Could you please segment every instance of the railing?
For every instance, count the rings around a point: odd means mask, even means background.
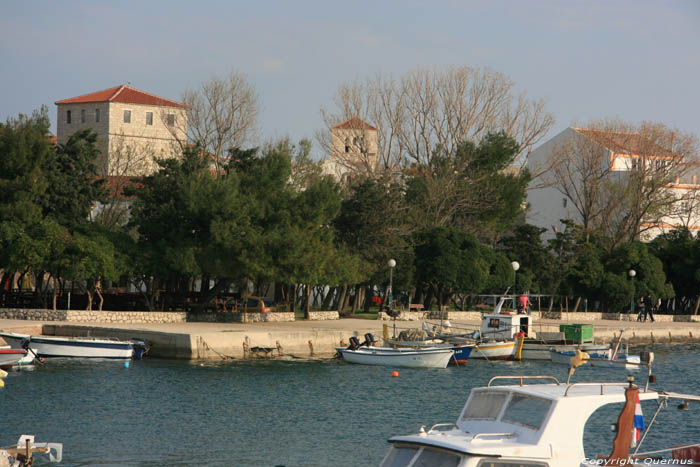
[[[544,379],[553,380],[557,385],[561,384],[558,379],[552,376],[531,376],[522,375],[518,376],[495,376],[490,379],[487,387],[491,387],[492,382],[498,379],[520,379],[520,386],[523,386],[523,379]]]
[[[612,383],[587,383],[581,382],[583,383],[573,383],[568,386],[564,394],[564,397],[567,397],[569,392],[573,387],[578,386],[600,386],[600,394],[603,395],[604,393],[604,387],[609,386],[613,386],[617,387],[622,386],[629,386],[630,383],[626,382]]]
[[[475,440],[481,437],[491,437],[508,438],[512,438],[517,436],[517,433],[512,432],[510,433],[479,433],[474,435],[472,439],[473,440]]]

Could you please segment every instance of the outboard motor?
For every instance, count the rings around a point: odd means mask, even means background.
[[[371,333],[367,333],[364,335],[365,339],[365,340],[362,345],[364,345],[368,347],[371,347],[376,341],[375,337]]]
[[[25,350],[28,350],[30,345],[30,339],[26,338],[24,338],[20,343],[21,348]]]
[[[358,338],[355,336],[353,336],[349,338],[349,345],[347,349],[350,350],[357,350],[360,346],[360,344]]]

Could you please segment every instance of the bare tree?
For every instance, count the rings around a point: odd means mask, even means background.
[[[688,162],[698,159],[697,139],[692,135],[684,134],[658,123],[644,123],[636,126],[616,120],[590,122],[585,128],[572,128],[568,130],[572,135],[552,151],[549,163],[551,171],[543,176],[545,182],[555,186],[572,204],[586,233],[597,231],[604,233],[611,241],[611,249],[625,241],[637,239],[645,232],[666,223],[671,215],[678,209],[679,196],[675,193],[673,187],[677,180],[684,175],[691,166]]]
[[[321,108],[321,114],[326,127],[317,133],[317,138],[327,153],[332,154],[329,130],[341,122],[358,117],[378,130],[377,155],[377,171],[393,170],[413,163],[428,165],[437,146],[448,156],[453,156],[459,143],[465,141],[478,141],[489,132],[504,131],[517,140],[525,155],[546,133],[553,124],[553,116],[545,110],[543,101],[529,101],[524,94],[513,97],[514,83],[502,74],[488,69],[482,70],[464,66],[441,69],[416,68],[397,79],[377,73],[374,77],[340,85],[334,99],[336,108],[334,112]]]
[[[198,89],[187,89],[181,98],[187,109],[187,121],[170,121],[168,126],[182,133],[185,130],[190,142],[199,143],[211,156],[218,170],[228,150],[234,147],[242,147],[253,140],[256,136],[259,111],[258,97],[253,86],[242,73],[233,71],[224,77],[214,75]],[[174,118],[165,116],[162,118]]]

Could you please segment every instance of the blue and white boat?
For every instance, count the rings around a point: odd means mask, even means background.
[[[144,342],[139,340],[132,340],[128,341],[109,338],[75,337],[51,336],[32,335],[0,332],[0,337],[14,349],[25,349],[38,358],[89,358],[112,359],[124,359],[139,358],[143,355],[143,351],[146,347]]]

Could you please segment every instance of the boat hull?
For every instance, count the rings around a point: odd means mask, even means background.
[[[132,359],[133,351],[132,343],[125,341],[102,339],[57,337],[21,335],[23,334],[0,333],[1,337],[14,349],[22,349],[24,344],[28,343],[28,349],[40,358],[89,358],[112,359]]]
[[[17,365],[26,357],[27,351],[22,350],[18,349],[12,349],[0,348],[0,368],[5,368]]]
[[[611,368],[618,368],[623,367],[627,369],[638,369],[641,362],[641,359],[639,355],[635,355],[619,354],[613,361],[605,354],[593,353],[589,355],[588,363],[592,366]],[[565,351],[558,351],[552,350],[550,353],[550,357],[552,362],[557,364],[568,365],[570,364],[570,359],[574,356],[575,352]],[[628,365],[625,363],[631,363]]]
[[[470,358],[475,359],[502,360],[512,359],[515,349],[515,341],[498,341],[496,342],[492,342],[480,343],[476,345],[471,353]]]
[[[429,368],[445,368],[455,352],[451,349],[436,348],[422,349],[403,349],[381,348],[365,348],[354,350],[337,348],[344,360],[350,363],[369,365],[376,365],[400,367]]]
[[[529,343],[526,341],[523,346],[522,353],[522,360],[542,360],[547,361],[551,360],[550,351],[553,347],[557,351],[569,351],[574,352],[578,349],[588,353],[592,352],[601,353],[606,351],[609,347],[608,345],[600,344],[586,344],[582,345],[568,344],[556,345],[541,343]]]

